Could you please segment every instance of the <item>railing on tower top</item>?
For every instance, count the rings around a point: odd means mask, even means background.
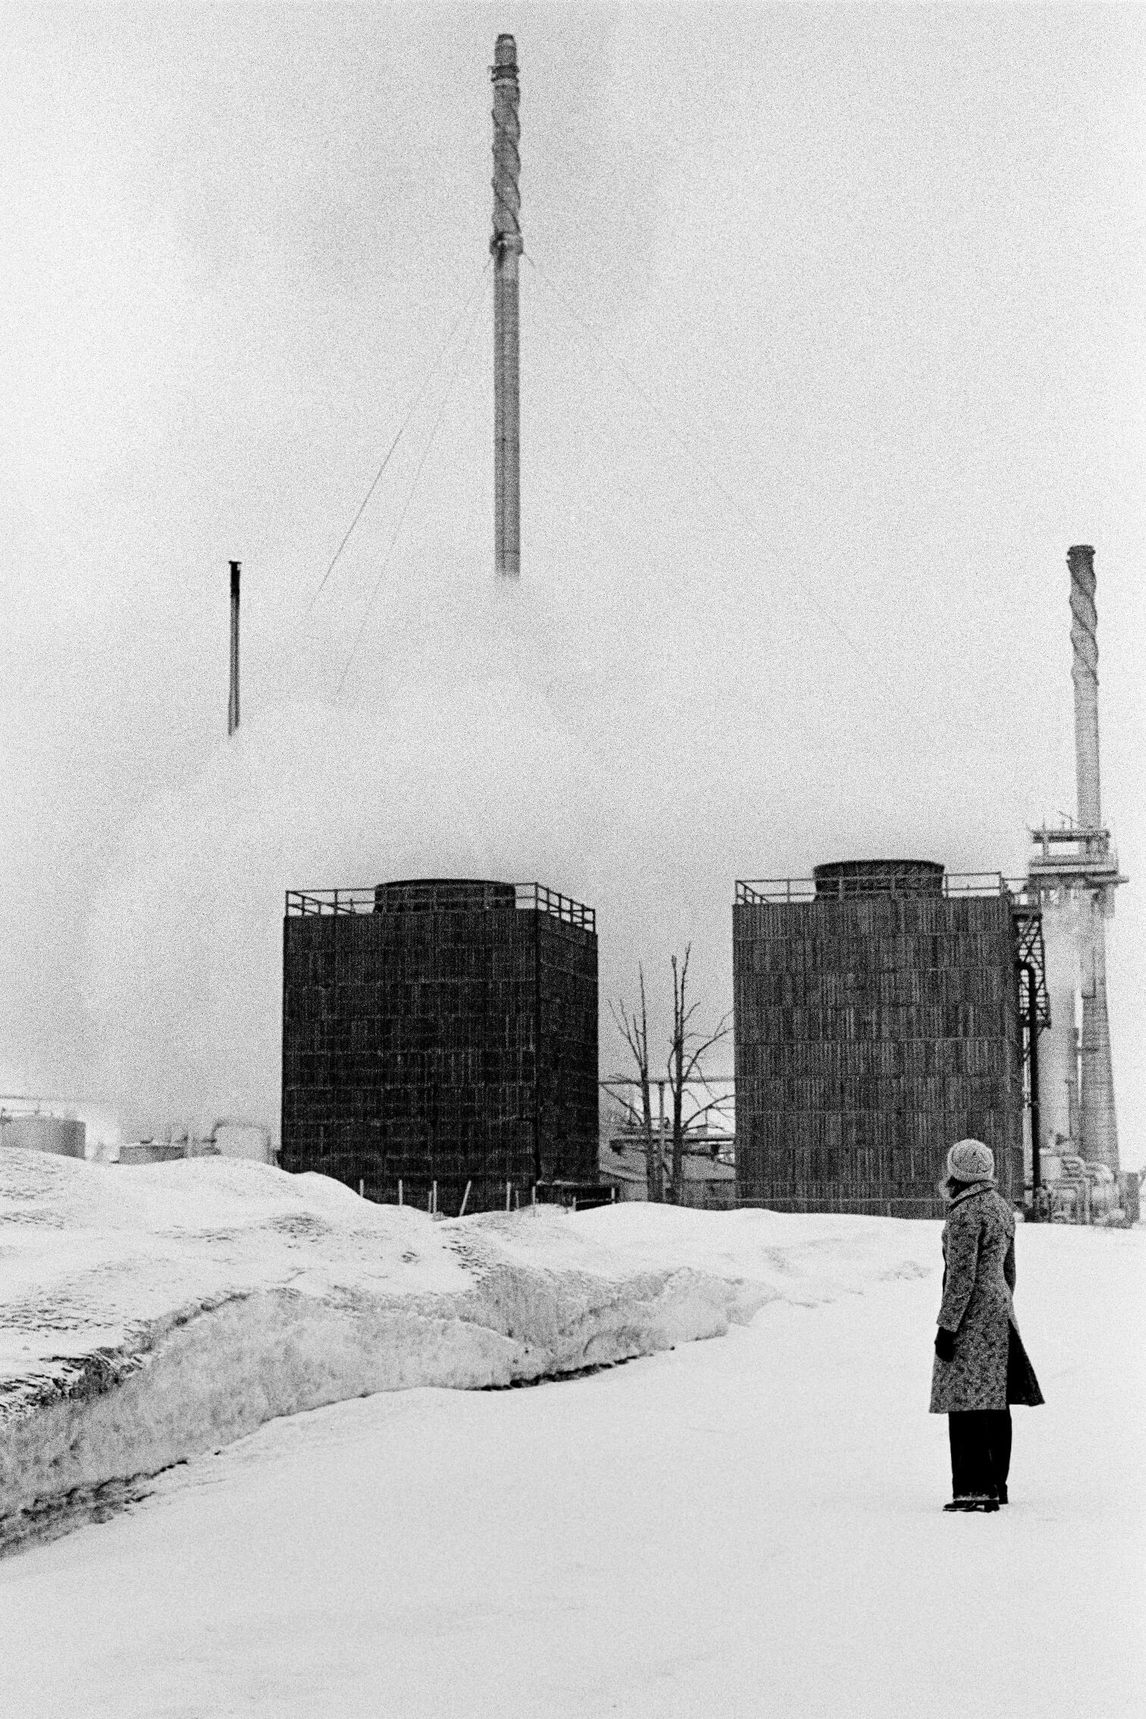
[[[366,914],[389,911],[415,912],[488,910],[509,905],[508,891],[512,890],[515,909],[544,912],[564,922],[589,931],[595,932],[595,910],[537,882],[502,884],[465,880],[431,880],[401,884],[399,896],[397,886],[296,890],[286,891],[286,916],[291,917],[311,915]],[[387,888],[396,890],[388,901]]]
[[[919,876],[910,874],[898,879],[887,875],[865,879],[851,874],[817,881],[813,878],[792,878],[737,880],[735,886],[735,905],[789,904],[878,898],[890,896],[915,899],[926,899],[940,894],[944,897],[989,896],[1023,897],[1026,890],[1025,880],[1006,879],[1001,873],[945,873],[921,888]]]

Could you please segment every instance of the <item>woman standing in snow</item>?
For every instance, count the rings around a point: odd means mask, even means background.
[[[993,1511],[1006,1502],[1011,1445],[1010,1403],[1038,1405],[1044,1400],[1015,1325],[1012,1298],[1015,1282],[1014,1215],[995,1187],[993,1153],[984,1143],[968,1139],[953,1145],[947,1156],[948,1213],[943,1233],[944,1279],[935,1345],[930,1411],[949,1415],[953,1500],[943,1508],[949,1511]]]

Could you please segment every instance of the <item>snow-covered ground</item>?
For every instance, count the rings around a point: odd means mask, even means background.
[[[577,1225],[552,1208],[435,1223],[422,1211],[372,1205],[321,1175],[289,1176],[270,1166],[215,1158],[127,1169],[7,1149],[0,1154],[0,1544],[13,1542],[66,1506],[73,1513],[93,1492],[231,1442],[269,1419],[371,1392],[426,1385],[472,1388],[515,1383],[644,1355],[690,1339],[718,1335],[776,1295],[812,1300],[889,1269],[861,1226],[828,1219],[826,1230],[794,1233],[767,1213],[744,1213],[724,1221],[617,1215]]]
[[[1048,1405],[1016,1412],[1011,1506],[994,1517],[947,1517],[946,1422],[925,1412],[939,1283],[938,1224],[752,1213],[704,1214],[627,1205],[596,1212],[439,1224],[405,1213],[412,1297],[479,1296],[484,1274],[549,1290],[551,1354],[571,1355],[560,1312],[593,1305],[654,1304],[682,1267],[681,1305],[704,1307],[723,1339],[651,1354],[626,1366],[520,1391],[393,1390],[273,1421],[216,1455],[199,1456],[155,1480],[152,1495],[126,1512],[0,1562],[0,1711],[40,1716],[338,1719],[735,1716],[973,1719],[986,1715],[1111,1718],[1141,1713],[1146,1390],[1137,1344],[1144,1310],[1144,1231],[1020,1230],[1018,1314]],[[155,1285],[174,1261],[201,1296],[202,1232],[235,1229],[236,1192],[226,1189],[179,1254],[168,1195],[151,1194]],[[95,1295],[113,1227],[103,1214],[75,1268],[42,1287],[75,1312],[81,1279]],[[231,1240],[233,1275],[258,1255],[277,1284],[265,1209],[244,1244]],[[99,1173],[137,1199],[178,1167]],[[332,1232],[299,1275],[349,1273]],[[132,1275],[117,1264],[108,1276],[124,1329]],[[276,1172],[263,1173],[256,1206],[270,1199]],[[379,1213],[375,1252],[396,1214]],[[202,1369],[211,1352],[199,1346],[186,1359]],[[22,1253],[28,1293],[38,1267]]]

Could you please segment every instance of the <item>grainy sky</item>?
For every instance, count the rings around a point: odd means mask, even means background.
[[[1139,6],[9,6],[1,25],[5,529],[0,690],[0,1089],[104,1094],[152,1124],[235,1107],[274,1114],[280,889],[462,868],[533,874],[601,907],[603,989],[615,996],[691,935],[698,982],[714,1016],[730,1002],[730,900],[736,876],[801,875],[820,859],[893,853],[938,858],[954,869],[1023,871],[1027,826],[1075,805],[1065,549],[1089,541],[1097,549],[1104,808],[1132,877],[1110,933],[1110,984],[1125,1163],[1137,1166],[1146,1105],[1143,724],[1143,161],[1146,157],[1146,14]],[[489,75],[497,31],[517,34],[523,90],[523,582],[515,603],[492,590]],[[244,561],[243,744],[226,747],[226,562]],[[330,578],[321,579],[394,434],[407,423],[393,459]]]

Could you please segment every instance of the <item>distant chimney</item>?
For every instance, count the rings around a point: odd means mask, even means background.
[[[1094,548],[1088,545],[1075,545],[1068,550],[1067,562],[1070,573],[1071,640],[1073,649],[1072,674],[1074,685],[1077,802],[1077,821],[1084,830],[1101,828],[1101,807],[1097,692],[1098,688],[1094,556]]]
[[[1081,894],[1082,915],[1079,945],[1081,976],[1082,1024],[1080,1045],[1081,1087],[1079,1114],[1080,1145],[1083,1157],[1119,1172],[1119,1150],[1114,1097],[1106,979],[1105,920],[1113,910],[1113,888],[1120,882],[1102,826],[1099,758],[1096,587],[1093,546],[1076,544],[1068,550],[1075,713],[1077,820],[1083,834],[1084,850],[1091,864],[1104,864],[1113,877],[1096,887],[1092,877]]]
[[[1119,873],[1117,856],[1103,823],[1100,784],[1094,547],[1080,543],[1069,548],[1072,673],[1074,690],[1077,800],[1076,819],[1061,828],[1032,831],[1036,844],[1028,886],[1043,908],[1052,937],[1047,952],[1055,950],[1049,1056],[1044,1066],[1052,1083],[1045,1089],[1050,1113],[1067,1129],[1072,1150],[1118,1174],[1120,1165],[1112,1069],[1106,973],[1106,922],[1113,914],[1116,889],[1129,880]],[[1076,1003],[1081,995],[1081,1033],[1075,1031]]]
[[[497,574],[515,578],[520,574],[519,332],[519,288],[518,259],[524,249],[520,228],[518,83],[515,39],[504,33],[497,38],[491,75],[494,89],[493,124],[493,234],[489,245],[494,261],[495,458],[495,563]]]
[[[229,564],[230,568],[230,667],[228,721],[228,735],[232,736],[238,728],[240,720],[239,679],[239,627],[240,605],[240,562],[231,560]]]

